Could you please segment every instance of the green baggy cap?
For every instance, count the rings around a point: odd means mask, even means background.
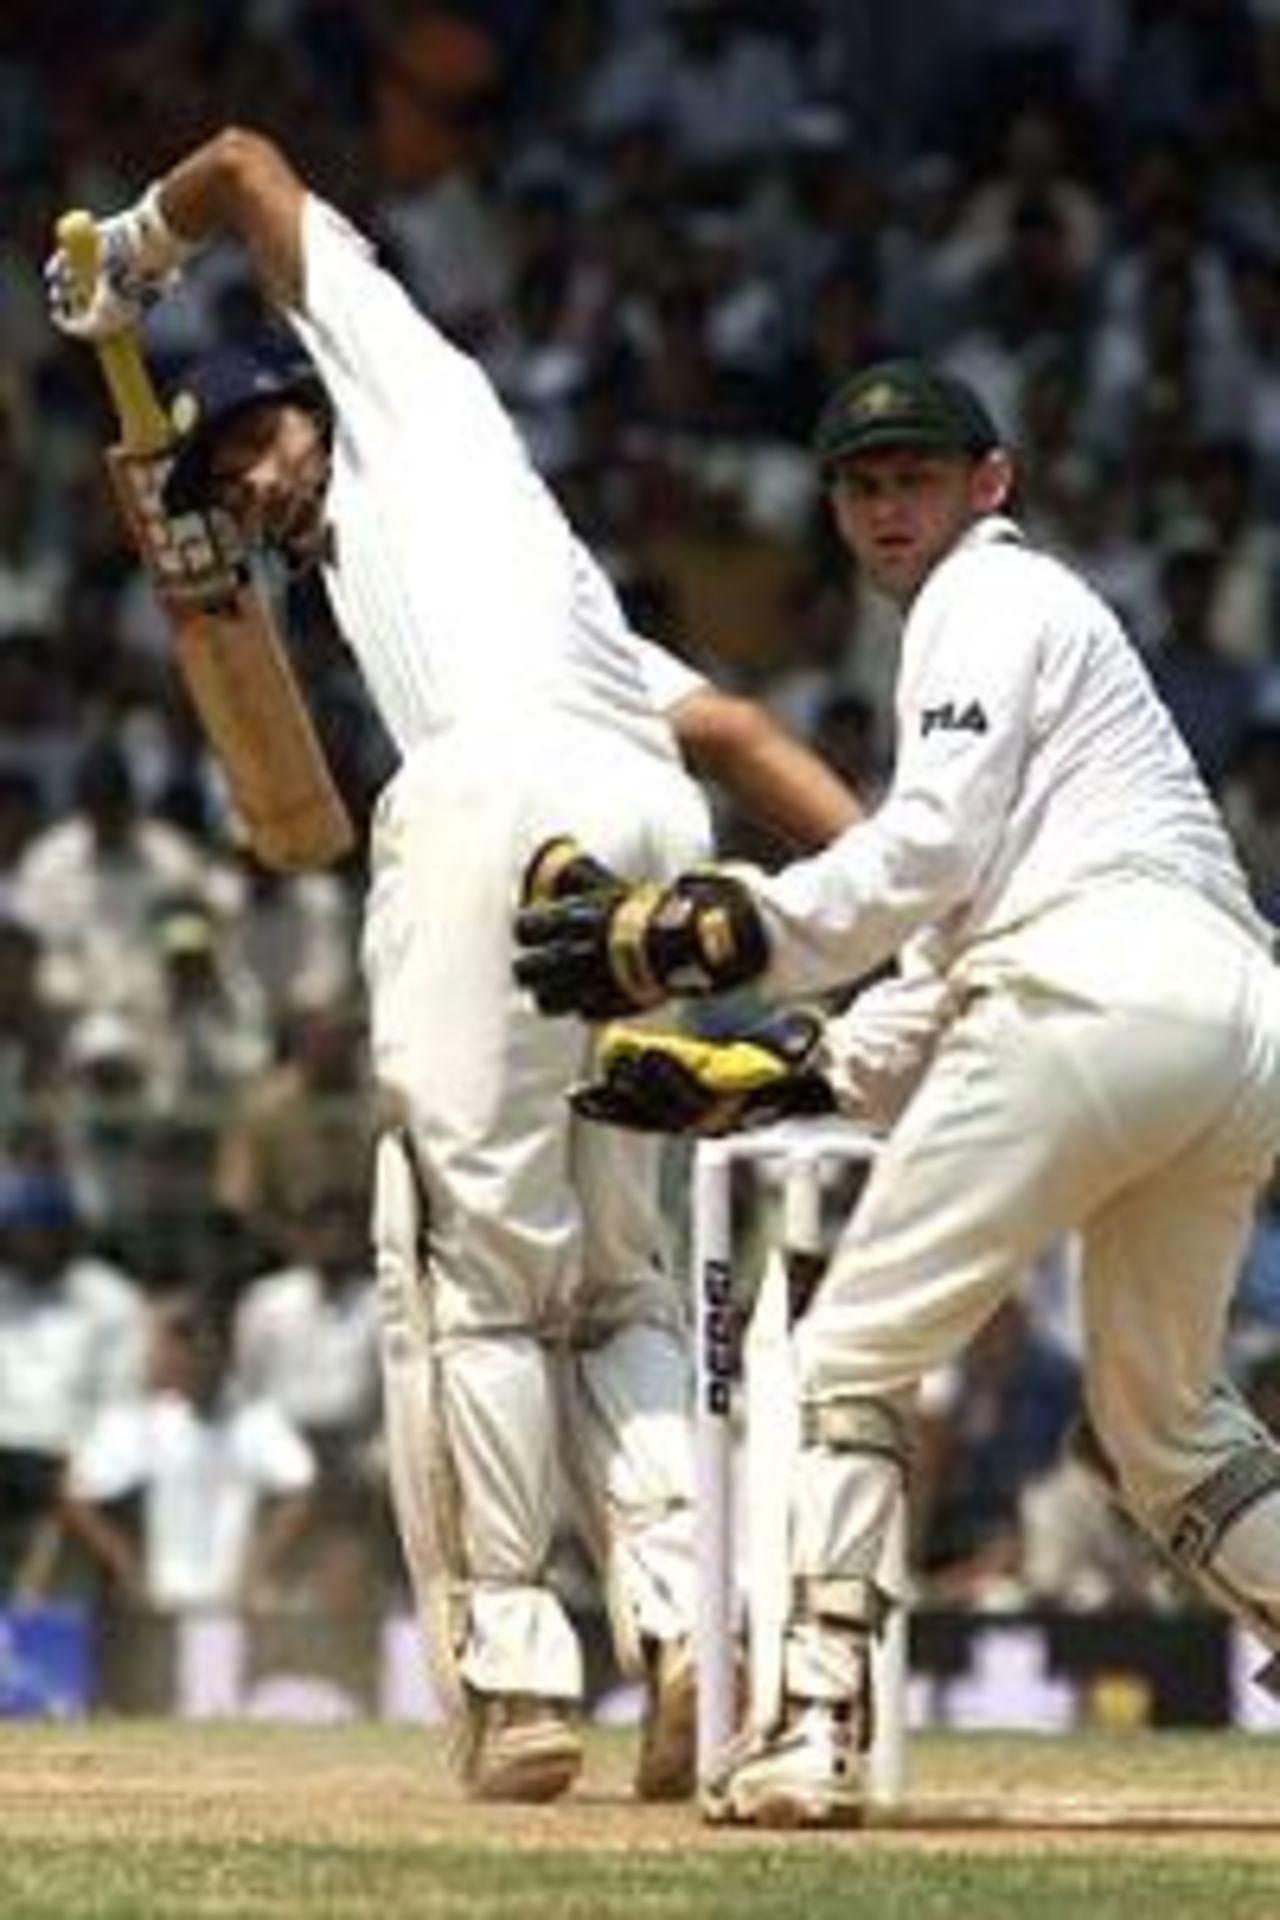
[[[960,379],[942,369],[914,359],[895,359],[878,362],[855,374],[835,392],[820,415],[813,446],[824,468],[862,452],[899,447],[979,456],[1002,444],[994,419],[976,392]]]

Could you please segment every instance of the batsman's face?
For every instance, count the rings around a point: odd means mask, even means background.
[[[832,505],[839,533],[870,584],[902,608],[908,607],[932,569],[976,520],[1005,504],[1013,481],[1008,456],[997,450],[981,457],[898,448],[888,448],[851,457],[836,468],[831,487]]]
[[[230,514],[250,542],[260,542],[278,549],[295,569],[312,565],[324,556],[327,539],[325,500],[330,468],[328,445],[319,422],[309,410],[291,402],[270,401],[241,413],[221,432],[208,462],[214,498]]]

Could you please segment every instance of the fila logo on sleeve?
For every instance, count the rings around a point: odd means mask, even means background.
[[[922,738],[936,731],[949,732],[968,732],[979,735],[988,732],[989,723],[982,705],[975,699],[962,706],[950,701],[922,709],[920,727]]]

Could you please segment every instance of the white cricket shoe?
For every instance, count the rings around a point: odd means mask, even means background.
[[[768,1828],[811,1828],[852,1827],[862,1824],[865,1803],[861,1757],[853,1710],[847,1705],[791,1701],[783,1724],[765,1735],[753,1734],[727,1751],[722,1770],[703,1786],[702,1811],[708,1823],[750,1825]]]
[[[473,1729],[471,1749],[465,1763],[465,1783],[470,1796],[478,1800],[539,1803],[556,1799],[568,1790],[582,1767],[583,1753],[581,1738],[554,1701],[530,1695],[473,1695],[471,1706]]]

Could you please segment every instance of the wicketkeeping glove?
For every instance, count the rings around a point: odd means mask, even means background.
[[[830,1086],[817,1061],[824,1024],[816,1014],[797,1010],[774,1016],[725,1041],[702,1040],[689,1035],[616,1025],[604,1029],[597,1052],[597,1079],[572,1091],[573,1109],[588,1119],[638,1131],[717,1135],[767,1123],[789,1115],[826,1113],[835,1110]]]
[[[94,285],[87,288],[61,248],[46,261],[44,274],[51,319],[60,332],[84,341],[100,341],[138,324],[145,312],[171,286],[194,248],[170,226],[160,207],[157,187],[152,186],[132,208],[95,222],[99,248],[98,276]]]
[[[654,1007],[670,997],[721,992],[750,981],[763,971],[769,954],[763,923],[746,887],[729,874],[712,868],[687,873],[668,883],[627,884],[566,836],[558,836],[538,849],[527,872],[514,930],[521,951],[515,962],[516,979],[531,991],[542,1013],[577,1013],[592,1021]]]

